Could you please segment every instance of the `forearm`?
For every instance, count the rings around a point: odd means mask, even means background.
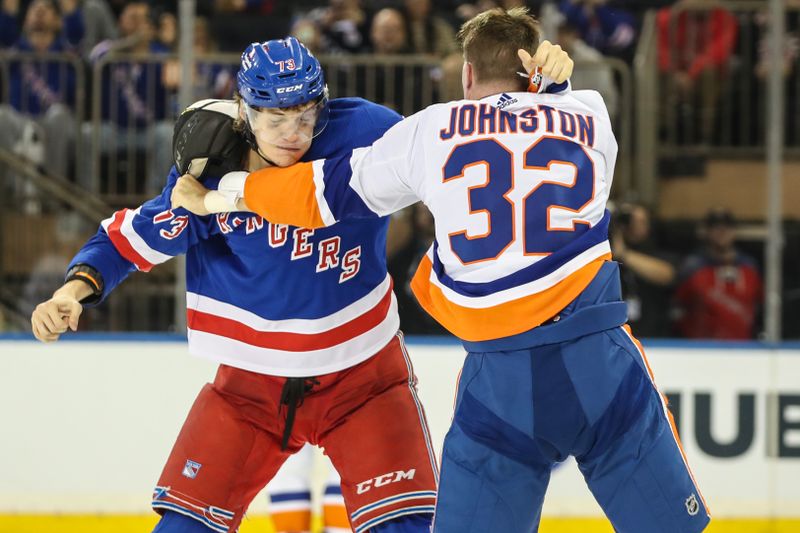
[[[70,280],[56,290],[53,296],[68,296],[80,301],[90,297],[94,294],[92,287],[87,283],[80,280]]]
[[[626,250],[620,259],[626,266],[632,270],[639,276],[651,283],[662,286],[666,286],[672,283],[675,278],[675,269],[670,263],[661,259],[631,250]]]
[[[255,212],[248,207],[243,197],[233,199],[222,192],[218,190],[210,190],[204,195],[203,202],[205,208],[209,214],[213,214],[236,211],[245,212]]]

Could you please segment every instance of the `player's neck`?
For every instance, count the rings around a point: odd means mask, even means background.
[[[519,92],[520,88],[514,84],[495,82],[497,83],[486,83],[476,84],[472,86],[465,97],[470,100],[480,100],[486,97],[500,94],[506,92]]]
[[[247,170],[250,172],[254,172],[261,169],[271,166],[266,160],[259,155],[256,151],[251,149],[248,155],[248,166]]]

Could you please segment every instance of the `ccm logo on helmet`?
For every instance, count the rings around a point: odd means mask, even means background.
[[[413,480],[415,473],[415,469],[411,469],[408,471],[399,471],[388,473],[366,481],[357,484],[357,494],[362,494],[374,487],[379,487],[406,479],[407,480]]]
[[[280,94],[292,92],[302,89],[303,85],[304,84],[293,85],[295,86],[285,87],[280,87],[276,89],[276,93]]]

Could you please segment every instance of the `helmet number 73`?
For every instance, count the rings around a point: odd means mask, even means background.
[[[286,60],[281,60],[277,61],[279,68],[279,72],[283,72],[286,70],[296,70],[296,65],[294,59],[290,59]]]

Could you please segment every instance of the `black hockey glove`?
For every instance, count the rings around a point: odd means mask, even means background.
[[[228,172],[244,169],[244,160],[248,147],[245,138],[233,130],[233,118],[224,113],[201,108],[192,108],[182,113],[176,122],[173,135],[173,153],[176,167],[181,175],[189,173],[201,181],[207,177],[221,177]]]

